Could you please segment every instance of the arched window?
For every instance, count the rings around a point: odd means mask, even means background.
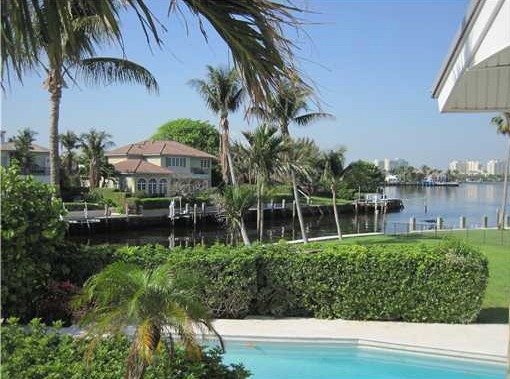
[[[166,179],[161,179],[159,182],[159,193],[162,195],[166,195],[167,193],[168,183]]]
[[[148,185],[148,190],[149,194],[156,194],[157,190],[157,183],[156,179],[153,178],[149,180]]]
[[[137,190],[140,191],[145,191],[146,189],[146,180],[142,178],[139,178],[137,182]]]

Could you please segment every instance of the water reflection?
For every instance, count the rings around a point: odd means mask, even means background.
[[[503,188],[502,183],[468,183],[454,188],[432,187],[410,187],[404,188],[390,187],[385,190],[388,197],[403,198],[405,209],[401,212],[382,214],[341,214],[339,219],[343,234],[374,232],[384,231],[388,233],[407,232],[409,225],[409,218],[415,217],[419,229],[434,228],[436,217],[443,217],[445,228],[458,227],[460,215],[466,217],[466,226],[471,227],[482,226],[485,214],[489,219],[488,226],[495,226],[496,210],[500,205]],[[195,225],[151,227],[147,229],[72,237],[81,242],[94,244],[107,242],[134,245],[157,243],[171,247],[176,246],[192,246],[197,244],[230,243],[239,243],[240,239],[235,234],[211,222],[203,221]],[[282,239],[291,240],[302,238],[297,218],[284,220],[270,217],[265,221],[264,242],[277,242]],[[336,226],[333,215],[322,214],[305,218],[305,226],[309,238],[336,234]],[[247,222],[248,234],[252,242],[258,239],[255,222]]]

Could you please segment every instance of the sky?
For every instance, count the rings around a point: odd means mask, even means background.
[[[323,150],[346,146],[348,161],[403,157],[416,166],[426,165],[445,169],[450,160],[477,159],[482,161],[504,158],[505,140],[488,125],[493,114],[439,114],[436,100],[431,99],[432,87],[453,38],[467,9],[468,0],[350,0],[309,0],[300,4],[309,11],[299,16],[306,22],[301,33],[289,32],[288,36],[297,46],[296,54],[299,65],[306,78],[315,85],[322,110],[333,114],[336,119],[320,121],[308,127],[290,127],[294,136],[313,138]],[[59,131],[73,130],[79,134],[93,128],[110,132],[117,147],[148,138],[158,126],[170,120],[182,117],[209,121],[217,126],[217,117],[207,109],[201,98],[188,84],[189,79],[205,77],[205,65],[231,64],[227,46],[211,31],[207,43],[200,32],[196,21],[188,14],[187,29],[182,17],[176,14],[166,17],[168,1],[155,1],[150,3],[157,15],[167,28],[164,38],[165,48],[148,48],[143,32],[133,16],[127,13],[123,19],[127,57],[149,69],[157,79],[160,87],[160,95],[150,95],[140,86],[87,87],[70,83],[63,93]],[[49,109],[49,95],[42,87],[43,76],[40,72],[26,76],[22,85],[14,81],[2,96],[2,128],[11,137],[19,128],[29,127],[37,132],[37,143],[48,147]],[[248,124],[242,112],[231,116],[232,139],[241,139],[241,131],[256,127],[255,120]],[[104,56],[121,56],[119,49],[111,47],[99,52]]]

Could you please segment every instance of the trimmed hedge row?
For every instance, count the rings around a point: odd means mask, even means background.
[[[208,248],[180,249],[169,250],[161,246],[125,247],[115,252],[116,258],[145,266],[163,263],[167,259],[179,270],[187,270],[196,274],[202,281],[200,296],[217,317],[241,318],[249,314],[284,316],[306,315],[315,317],[372,320],[400,320],[414,322],[444,322],[463,323],[474,321],[480,310],[488,278],[487,258],[477,250],[463,243],[455,241],[446,241],[437,246],[411,245],[385,245],[371,246],[328,244],[301,246],[280,245],[233,248],[219,245]]]

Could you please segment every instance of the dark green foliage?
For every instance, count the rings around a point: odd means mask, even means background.
[[[63,206],[62,201],[54,197],[54,192],[51,187],[34,180],[30,177],[25,179],[21,177],[18,165],[12,165],[8,170],[0,168],[1,184],[1,200],[2,228],[1,233],[2,255],[1,281],[2,285],[2,317],[9,315],[15,315],[24,319],[33,317],[37,300],[45,291],[53,271],[52,263],[57,254],[58,245],[63,241],[65,229],[65,222],[60,218],[63,214]]]
[[[12,379],[37,379],[41,378],[64,379],[116,379],[124,377],[129,345],[129,340],[125,337],[112,337],[101,339],[91,351],[89,347],[89,343],[87,339],[73,337],[48,328],[43,325],[37,320],[33,320],[27,329],[15,324],[13,319],[7,325],[2,327],[2,362],[1,371],[2,377]],[[249,373],[240,365],[225,366],[221,361],[221,355],[217,349],[209,349],[200,360],[194,360],[187,358],[182,348],[177,348],[173,358],[169,359],[168,352],[164,349],[158,353],[153,362],[148,368],[145,374],[144,379],[160,379],[164,378],[181,379],[201,378],[206,379],[245,379]]]
[[[360,190],[362,192],[375,192],[379,186],[384,183],[384,174],[378,167],[371,163],[359,160],[350,164],[351,169],[344,177],[344,182],[348,188],[356,191]]]
[[[460,242],[448,241],[436,247],[429,247],[418,245],[387,245],[371,246],[328,244],[297,246],[281,245],[234,248],[217,245],[209,248],[181,249],[169,250],[161,246],[123,248],[117,252],[116,259],[147,266],[164,262],[166,258],[180,270],[188,270],[202,278],[202,289],[200,295],[211,310],[219,317],[243,317],[249,312],[253,314],[284,316],[311,315],[316,317],[375,320],[399,320],[415,322],[447,322],[466,323],[475,319],[481,307],[488,276],[487,260],[480,252]]]
[[[195,148],[215,156],[218,154],[219,144],[219,133],[215,127],[206,121],[194,120],[186,118],[180,118],[168,122],[158,127],[156,133],[151,136],[151,140],[172,140]]]

